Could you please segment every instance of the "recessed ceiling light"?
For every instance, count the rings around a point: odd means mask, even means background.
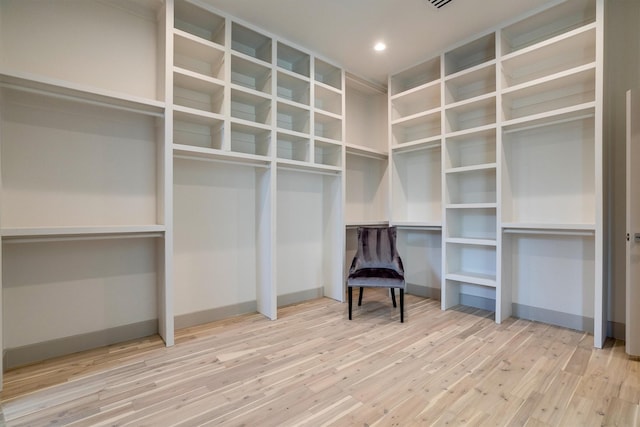
[[[374,45],[374,50],[379,51],[384,51],[386,48],[386,44],[382,42],[379,42]]]

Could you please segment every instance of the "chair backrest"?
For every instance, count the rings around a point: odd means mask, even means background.
[[[396,247],[396,227],[359,227],[357,231],[358,235],[358,246],[356,255],[351,268],[352,271],[367,268],[384,268],[394,270],[400,274],[403,274],[403,268]]]

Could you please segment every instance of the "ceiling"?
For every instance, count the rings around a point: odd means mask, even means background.
[[[304,47],[340,65],[349,72],[374,83],[386,86],[387,76],[437,54],[454,44],[478,34],[530,10],[554,3],[560,0],[454,0],[439,10],[426,0],[203,0],[219,9],[284,39]],[[372,50],[374,43],[381,40],[386,43],[387,48],[383,53]]]

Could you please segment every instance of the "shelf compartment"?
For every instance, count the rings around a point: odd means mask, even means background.
[[[216,43],[222,46],[225,46],[225,18],[218,15],[206,9],[197,6],[188,1],[176,0],[174,7],[174,26],[178,29],[208,41]]]
[[[406,153],[392,153],[392,193],[391,214],[392,222],[441,223],[442,208],[441,197],[441,151],[439,146],[434,148],[417,150]]]
[[[157,129],[161,122],[155,117],[69,99],[59,99],[39,94],[3,88],[0,94],[0,129],[2,169],[2,222],[4,228],[87,226],[156,225],[158,220],[157,204],[158,190],[158,159],[162,151]]]
[[[515,54],[503,59],[502,64],[503,76],[503,88],[508,88],[566,71],[595,62],[596,58],[595,50],[596,32],[595,23],[574,31],[569,34],[564,34],[548,41],[520,51]]]
[[[306,53],[278,41],[277,46],[277,63],[278,67],[282,68],[309,78],[310,76],[310,55]]]
[[[304,162],[310,162],[310,148],[311,144],[310,139],[304,137],[283,132],[277,132],[277,159],[283,159]]]
[[[392,145],[396,146],[428,139],[441,135],[441,114],[440,110],[435,110],[423,115],[418,116],[392,124]]]
[[[503,134],[503,174],[504,178],[502,202],[503,207],[502,218],[505,223],[547,223],[590,224],[595,223],[596,202],[595,149],[595,118],[591,116]]]
[[[324,138],[336,141],[342,141],[342,119],[315,110],[314,115],[314,135],[317,137]]]
[[[346,156],[345,175],[346,184],[345,197],[345,216],[347,223],[372,222],[388,218],[387,207],[387,178],[388,162],[387,158],[378,158],[364,157],[356,154],[352,154],[347,150]]]
[[[224,48],[213,44],[208,44],[186,33],[176,30],[174,33],[174,65],[181,68],[210,77],[213,77],[220,80],[224,80]]]
[[[231,82],[238,85],[261,92],[268,94],[271,94],[271,68],[262,64],[242,58],[236,55],[231,55]]]
[[[314,140],[314,163],[328,166],[341,167],[342,165],[342,146],[338,144],[318,140]]]
[[[262,124],[269,125],[271,124],[271,99],[255,94],[232,88],[231,93],[231,116],[240,119]]]
[[[446,271],[445,275],[446,279],[492,287],[496,287],[496,248],[492,246],[452,243],[446,243]]]
[[[472,208],[470,209],[447,209],[446,214],[447,227],[446,238],[465,239],[487,239],[495,241],[497,236],[497,229],[496,208]]]
[[[310,81],[295,77],[279,71],[277,74],[277,97],[290,101],[302,104],[306,106],[310,106]]]
[[[338,115],[342,115],[342,102],[343,98],[341,93],[320,85],[316,84],[314,88],[315,94],[314,104],[315,108]]]
[[[335,66],[319,59],[315,58],[314,64],[315,68],[314,76],[316,81],[324,84],[334,88],[340,91],[342,90],[342,70]]]
[[[445,113],[446,121],[446,133],[458,132],[482,127],[488,125],[495,124],[496,120],[496,102],[495,97],[491,96],[471,102],[463,103],[459,105],[448,108]]]
[[[503,55],[520,50],[532,45],[539,43],[588,24],[595,22],[596,16],[596,0],[570,0],[515,23],[503,29],[501,35]]]
[[[496,163],[496,129],[490,129],[484,131],[463,135],[457,137],[445,138],[446,155],[445,156],[445,169],[461,168],[466,167],[487,164]]]
[[[186,70],[174,68],[174,103],[181,106],[218,114],[222,114],[224,99],[224,84],[220,81],[205,77]]]
[[[310,127],[310,110],[302,108],[282,102],[277,102],[277,128],[308,134]]]
[[[580,319],[576,324],[562,324],[561,326],[583,330],[592,326],[583,323],[583,319],[593,319],[595,306],[596,256],[594,236],[580,236],[528,235],[510,234],[504,238],[505,245],[509,248],[509,252],[503,252],[504,263],[511,266],[503,277],[503,281],[510,284],[513,303],[520,306],[537,308],[570,314],[575,316],[565,316],[564,321],[569,318]],[[552,316],[557,321],[559,316]]]
[[[449,173],[445,175],[447,192],[446,199],[446,204],[461,205],[483,203],[496,203],[496,168],[488,169],[472,170],[462,173]]]
[[[434,83],[440,79],[440,56],[434,58],[394,75],[390,79],[390,95],[394,96],[418,87],[432,83]]]
[[[243,26],[235,22],[232,23],[231,46],[232,50],[245,54],[251,57],[265,62],[271,65],[272,59],[272,42],[271,38],[259,33],[258,32]]]
[[[451,104],[470,99],[480,96],[495,92],[496,88],[496,66],[494,61],[488,65],[480,67],[467,73],[463,73],[451,78],[447,79],[445,83],[445,100],[446,104]]]
[[[231,123],[230,136],[230,148],[232,152],[261,156],[270,156],[271,150],[271,130],[264,127],[257,127],[246,124],[236,123]]]
[[[173,144],[177,144],[202,147],[216,149],[222,149],[224,134],[224,120],[221,115],[220,117],[195,114],[187,109],[174,107]]]
[[[391,98],[391,121],[408,117],[426,111],[435,109],[441,107],[441,91],[439,83],[438,84],[425,85],[417,89],[395,97]]]
[[[579,68],[577,72],[573,72],[548,81],[536,82],[503,94],[503,115],[505,120],[512,120],[547,112],[575,106],[595,101],[595,69],[592,65]]]
[[[445,75],[449,76],[484,63],[495,60],[496,56],[495,41],[495,33],[491,33],[485,36],[445,53],[444,57],[445,65]]]

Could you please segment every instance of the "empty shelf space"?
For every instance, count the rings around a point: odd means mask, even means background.
[[[177,144],[202,147],[217,149],[222,149],[224,132],[224,120],[221,116],[217,117],[212,115],[210,116],[195,114],[188,109],[179,107],[174,107],[173,144]]]
[[[306,53],[278,41],[277,46],[277,65],[279,67],[306,77],[310,77],[310,55]]]
[[[13,242],[33,242],[37,240],[62,240],[85,239],[113,238],[124,237],[140,237],[161,236],[165,229],[164,225],[149,224],[149,225],[95,226],[67,227],[43,227],[21,228],[2,228],[1,232],[4,243]]]
[[[445,170],[469,167],[479,165],[496,164],[496,128],[484,131],[451,138],[445,138],[446,155],[445,156]]]
[[[271,124],[271,99],[255,94],[236,89],[231,89],[231,116],[240,119],[262,124],[269,125]]]
[[[563,73],[559,77],[548,80],[535,81],[534,84],[520,86],[503,94],[503,116],[505,120],[511,120],[565,108],[577,106],[595,101],[595,66],[591,64],[580,68],[568,74]]]
[[[224,97],[224,86],[223,82],[194,73],[184,69],[174,68],[174,104],[218,114],[222,113]]]
[[[465,271],[458,271],[456,272],[447,273],[445,277],[447,281],[451,281],[458,282],[457,285],[470,284],[478,285],[493,288],[497,287],[496,279],[495,275],[487,274],[482,274],[473,272]]]
[[[268,94],[271,94],[271,67],[256,62],[251,60],[240,57],[236,55],[231,55],[231,82],[238,85],[261,92]]]
[[[206,43],[186,33],[176,30],[174,33],[174,65],[209,77],[213,77],[217,79],[224,80],[224,48],[215,45],[211,43]]]
[[[334,116],[315,111],[314,114],[314,136],[337,141],[342,141],[342,119]]]
[[[596,17],[596,0],[570,0],[553,7],[508,26],[502,30],[501,35],[503,56],[508,54],[552,38],[558,35],[594,22]]]
[[[547,223],[590,224],[595,223],[596,202],[595,139],[595,117],[584,117],[503,135],[503,178],[508,185],[503,185],[503,221],[510,223]]]
[[[271,130],[265,127],[258,127],[245,124],[231,122],[230,146],[231,152],[241,153],[259,156],[270,156],[271,142]]]
[[[445,263],[446,271],[445,275],[447,280],[452,280],[478,284],[486,286],[495,286],[496,274],[496,247],[492,246],[469,244],[448,243],[445,248],[446,252],[446,259]]]
[[[392,121],[404,118],[427,111],[439,108],[441,104],[441,95],[440,84],[436,83],[427,85],[421,87],[404,93],[391,99],[391,119]]]
[[[334,88],[341,91],[343,86],[342,79],[342,70],[335,66],[319,59],[315,57],[315,73],[314,77],[316,81],[324,84]]]
[[[448,78],[445,83],[445,100],[446,104],[452,104],[495,92],[496,88],[496,69],[495,60],[489,64],[479,67],[468,72],[460,73],[452,78]]]
[[[304,162],[310,162],[310,139],[303,137],[282,132],[277,132],[277,159],[283,159]]]
[[[449,133],[459,132],[494,124],[496,121],[496,101],[494,96],[488,96],[472,102],[467,102],[448,108],[445,113],[446,123],[446,132]]]
[[[310,110],[302,108],[282,102],[277,102],[277,128],[308,134],[310,130]]]
[[[225,18],[218,15],[204,8],[197,6],[190,2],[181,0],[176,0],[174,8],[174,26],[178,29],[208,41],[216,43],[224,47],[225,41]]]
[[[440,57],[435,58],[401,72],[392,76],[390,80],[390,95],[394,96],[417,87],[428,84],[440,79]]]
[[[406,153],[392,153],[391,177],[392,189],[391,217],[394,222],[441,223],[442,208],[441,195],[441,151],[438,146],[433,148],[417,150]]]
[[[322,141],[316,139],[314,142],[314,163],[328,166],[341,167],[342,163],[342,146],[338,144],[331,143]]]
[[[594,23],[583,27],[568,34],[564,34],[548,41],[523,50],[503,59],[502,63],[503,77],[503,88],[508,88],[535,80],[595,62],[596,58],[596,28]]]
[[[231,46],[232,50],[245,54],[251,57],[262,61],[271,64],[272,60],[272,42],[271,38],[259,33],[258,32],[243,26],[235,22],[232,23]]]
[[[427,139],[441,135],[441,113],[439,109],[426,114],[415,117],[396,123],[392,124],[392,145],[399,145]]]
[[[277,74],[277,97],[308,106],[310,105],[310,84],[309,80],[301,79],[291,75],[279,71]]]
[[[316,109],[321,110],[338,115],[342,115],[342,93],[330,88],[316,84],[314,89],[315,93],[314,105]]]
[[[495,33],[491,33],[485,36],[445,53],[445,74],[448,76],[490,61],[496,59],[495,38]]]
[[[460,173],[446,174],[446,204],[461,205],[480,203],[496,203],[496,168],[491,169],[471,170],[464,173]]]
[[[469,239],[490,240],[495,242],[497,234],[497,217],[495,208],[472,208],[468,209],[446,209],[446,216],[447,225],[446,236],[447,239]]]

